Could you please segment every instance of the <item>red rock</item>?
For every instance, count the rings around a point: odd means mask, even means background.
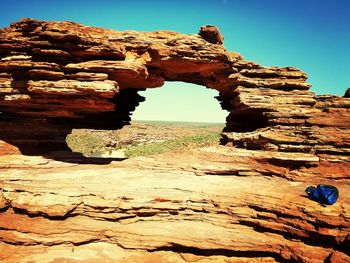
[[[71,57],[71,55],[67,52],[63,50],[49,49],[33,48],[32,51],[35,54],[43,55],[45,56],[62,57]]]
[[[71,80],[49,81],[32,81],[32,80],[28,82],[28,92],[31,93],[47,95],[63,96],[88,95],[94,94],[96,97],[111,98],[118,92],[118,86],[116,82],[112,81],[92,81],[86,82]]]
[[[298,69],[291,67],[265,67],[243,59],[238,53],[227,52],[222,45],[223,38],[217,28],[212,26],[202,27],[198,35],[186,35],[169,31],[143,32],[128,31],[122,32],[86,26],[71,22],[51,22],[23,19],[0,31],[0,245],[2,262],[105,262],[109,261],[128,262],[276,262],[285,261],[308,262],[347,262],[350,231],[349,175],[350,165],[350,98],[329,95],[316,96],[308,90],[307,75]],[[143,99],[137,92],[149,88],[162,86],[165,81],[185,81],[213,88],[220,92],[218,99],[224,109],[230,111],[221,142],[227,146],[218,146],[189,151],[174,152],[149,158],[137,158],[109,165],[77,164],[85,161],[80,157],[66,152],[65,137],[76,127],[103,129],[117,128],[128,122],[130,114]],[[305,197],[304,188],[319,183],[335,184],[340,190],[340,200],[333,206],[323,207]],[[63,158],[66,162],[55,161],[51,158]]]
[[[204,39],[209,42],[213,44],[223,44],[224,37],[221,34],[217,27],[212,25],[201,26],[199,33],[198,34]]]
[[[346,98],[350,98],[350,88],[348,88],[345,93],[344,96]]]
[[[103,81],[108,79],[108,74],[104,73],[93,73],[83,72],[79,72],[77,73],[68,75],[70,79],[82,80],[89,81]]]
[[[350,256],[344,253],[337,251],[336,251],[332,253],[330,259],[329,257],[329,262],[334,263],[345,263],[350,261]]]
[[[18,148],[12,145],[0,140],[0,156],[4,155],[8,155],[21,154],[21,153]],[[0,209],[3,208],[0,204]]]
[[[38,79],[55,80],[65,79],[65,75],[63,72],[46,70],[40,69],[33,69],[28,71],[30,78],[34,79]]]

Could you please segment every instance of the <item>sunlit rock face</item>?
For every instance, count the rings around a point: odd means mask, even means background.
[[[119,32],[102,28],[88,27],[70,22],[48,22],[29,19],[24,19],[0,30],[0,92],[1,122],[5,128],[0,133],[0,138],[19,147],[23,153],[27,153],[65,147],[63,139],[72,128],[81,127],[100,129],[116,129],[129,122],[131,113],[143,99],[136,91],[162,86],[165,81],[183,81],[202,85],[219,91],[223,108],[231,112],[227,119],[227,131],[245,132],[282,123],[274,119],[295,119],[287,108],[291,108],[300,115],[304,115],[313,110],[315,99],[313,93],[307,91],[310,86],[306,81],[306,74],[295,68],[265,67],[243,60],[239,54],[226,51],[223,45],[223,37],[215,26],[203,26],[197,34],[187,35],[169,31],[143,32],[129,31]],[[222,142],[236,142],[229,135]],[[29,132],[34,127],[35,133]]]
[[[251,149],[274,149],[279,151],[296,152],[342,153],[347,152],[349,133],[349,99],[332,96],[316,96],[309,89],[306,74],[295,68],[289,67],[264,67],[243,59],[236,53],[226,51],[223,45],[223,37],[216,27],[208,25],[201,28],[198,34],[187,35],[169,31],[143,32],[129,31],[119,32],[102,28],[88,27],[70,22],[48,22],[29,19],[23,19],[0,31],[0,105],[2,114],[0,120],[4,128],[0,132],[0,138],[21,148],[24,153],[46,150],[57,147],[65,148],[64,138],[74,126],[101,129],[115,129],[121,127],[129,121],[132,112],[143,99],[136,91],[162,86],[165,81],[183,81],[202,85],[219,91],[222,108],[229,111],[222,142]],[[34,127],[35,133],[29,132]],[[332,132],[333,136],[326,136]]]
[[[306,74],[294,67],[265,67],[243,59],[238,53],[225,51],[223,37],[215,26],[204,26],[195,34],[187,35],[169,31],[143,32],[129,31],[119,32],[101,28],[89,27],[70,22],[51,22],[23,19],[0,31],[0,261],[9,262],[349,262],[350,230],[350,188],[350,98],[327,95],[317,96],[310,92]],[[66,150],[65,138],[72,128],[117,129],[130,122],[130,115],[144,98],[137,93],[142,90],[162,86],[165,81],[180,81],[194,83],[219,91],[218,99],[223,109],[229,112],[221,141],[224,145],[148,158],[133,159],[108,165],[83,165],[72,162],[59,162],[55,155],[46,155],[50,151]],[[339,201],[333,206],[323,207],[305,197],[304,190],[309,184],[327,183],[336,185],[340,191]]]

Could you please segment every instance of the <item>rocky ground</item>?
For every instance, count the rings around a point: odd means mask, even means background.
[[[253,151],[217,145],[190,150],[177,150],[162,154],[145,157],[137,157],[121,161],[116,160],[106,164],[93,164],[94,159],[90,159],[90,164],[83,164],[69,155],[64,162],[37,156],[9,155],[0,157],[0,210],[0,236],[0,262],[349,262],[350,208],[350,195],[349,179],[322,179],[317,176],[319,160],[308,154],[285,154],[277,152]],[[334,206],[323,206],[308,199],[304,191],[306,187],[319,183],[331,183],[340,189],[340,199]],[[288,162],[297,165],[297,170],[275,164]]]

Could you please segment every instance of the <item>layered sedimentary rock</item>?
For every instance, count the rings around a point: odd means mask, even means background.
[[[64,136],[74,127],[83,127],[103,129],[119,128],[130,120],[129,116],[142,99],[136,92],[147,88],[160,87],[166,81],[183,81],[203,85],[220,91],[219,101],[223,101],[225,109],[236,112],[236,106],[230,102],[237,96],[237,87],[277,89],[281,91],[302,90],[312,100],[313,94],[305,91],[311,86],[305,82],[307,76],[298,69],[273,67],[267,68],[245,61],[236,53],[226,51],[222,44],[223,38],[215,26],[205,26],[201,28],[198,35],[185,35],[168,31],[161,31],[146,33],[131,31],[120,32],[104,29],[84,26],[70,22],[48,22],[24,19],[0,31],[0,91],[1,123],[12,131],[3,131],[0,137],[10,143],[19,146],[23,152],[46,149],[53,136],[46,130],[51,126],[56,132],[50,148],[58,147],[60,139],[64,148]],[[22,132],[32,126],[31,121],[44,124],[35,126],[35,134]],[[230,115],[228,119],[228,127],[235,125],[241,126],[239,120],[232,124]],[[56,125],[59,121],[61,129]],[[16,134],[19,129],[22,134]]]
[[[291,158],[286,153],[253,151],[222,146],[201,149],[185,152],[181,151],[148,158],[137,158],[122,162],[114,162],[109,165],[80,165],[57,162],[40,157],[0,156],[1,179],[0,206],[0,261],[5,262],[81,262],[87,260],[94,262],[295,262],[349,262],[350,213],[349,180],[341,179],[336,180],[322,179],[322,183],[329,183],[337,186],[340,192],[340,199],[335,205],[326,207],[306,198],[304,191],[307,186],[316,184],[322,174],[311,168],[289,170],[271,161]],[[307,158],[310,165],[318,163],[316,156],[299,153],[293,157],[296,164],[305,163]]]
[[[130,120],[129,116],[135,108],[144,99],[136,93],[146,88],[160,87],[167,80],[186,81],[219,90],[223,108],[230,112],[222,142],[249,148],[266,148],[290,152],[344,153],[349,151],[348,131],[349,103],[348,98],[316,96],[308,90],[311,86],[306,81],[307,75],[294,67],[264,67],[242,59],[237,53],[227,52],[222,45],[223,38],[217,28],[212,26],[205,26],[201,28],[198,35],[185,35],[174,32],[162,31],[143,33],[132,31],[119,32],[105,29],[84,26],[70,22],[48,22],[24,19],[0,31],[0,92],[1,122],[5,128],[1,133],[2,139],[20,147],[23,152],[54,148],[60,145],[64,148],[64,138],[72,128],[79,127],[102,129],[109,129],[121,127]],[[36,133],[24,133],[34,126]],[[334,134],[331,139],[324,138],[330,133]]]
[[[344,96],[346,98],[350,98],[350,88],[348,88],[345,93]]]
[[[213,26],[203,26],[198,34],[186,35],[169,31],[160,31],[147,33],[131,31],[120,32],[68,22],[49,22],[24,19],[0,30],[0,246],[0,260],[6,262],[79,262],[87,260],[99,262],[350,262],[350,224],[349,182],[350,174],[350,98],[329,95],[317,96],[310,92],[306,74],[294,67],[266,67],[244,60],[238,53],[225,51],[221,33]],[[199,84],[219,91],[219,100],[223,109],[229,112],[221,146],[154,157],[136,159],[102,166],[76,164],[86,161],[69,156],[62,162],[50,160],[63,158],[49,152],[66,149],[65,138],[72,128],[117,129],[129,122],[130,115],[143,99],[138,93],[141,89],[161,87],[165,81],[181,81]],[[340,199],[333,207],[323,207],[305,197],[305,186],[326,183],[337,185],[340,191]],[[25,156],[20,154],[38,154],[46,157]]]

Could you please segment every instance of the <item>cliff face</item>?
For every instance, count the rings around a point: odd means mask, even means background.
[[[293,67],[265,67],[244,60],[239,54],[225,51],[221,33],[213,26],[202,27],[198,35],[186,35],[168,31],[160,31],[147,33],[131,31],[120,32],[99,28],[87,27],[71,22],[50,22],[24,19],[0,30],[0,218],[0,233],[1,261],[80,262],[87,260],[94,262],[304,262],[349,262],[350,226],[349,180],[350,176],[350,98],[327,95],[317,96],[310,92],[306,74]],[[74,128],[117,129],[128,123],[130,115],[143,99],[137,91],[163,86],[164,81],[181,81],[194,83],[220,91],[218,99],[223,109],[229,112],[221,146],[149,158],[141,158],[103,166],[54,161],[43,157],[25,156],[20,154],[44,155],[58,160],[47,152],[66,149],[65,136]],[[323,207],[307,199],[304,195],[305,186],[319,183],[336,184],[341,194],[339,202],[330,207]]]

